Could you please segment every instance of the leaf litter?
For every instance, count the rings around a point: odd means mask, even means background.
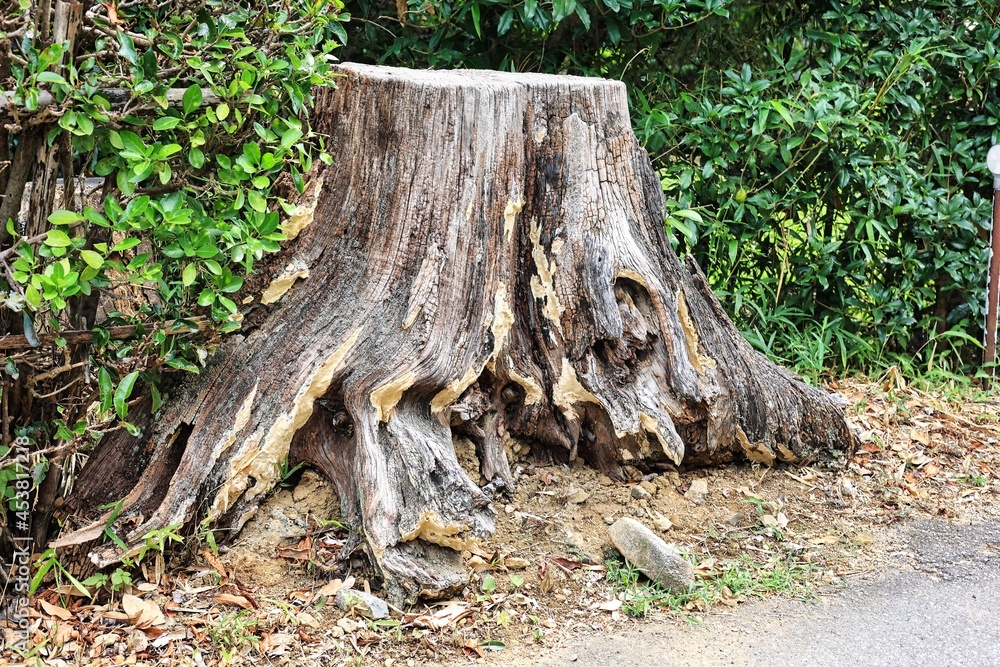
[[[798,467],[745,465],[664,472],[643,477],[641,493],[582,466],[541,466],[525,458],[514,462],[518,487],[510,501],[497,503],[497,532],[475,552],[464,552],[470,575],[469,585],[455,599],[392,610],[390,618],[375,622],[339,609],[332,601],[341,588],[378,592],[377,581],[339,522],[330,489],[316,473],[306,472],[295,489],[276,492],[232,546],[202,551],[192,563],[153,573],[147,582],[136,571],[133,585],[89,599],[55,582],[32,600],[29,656],[3,656],[55,665],[182,665],[258,663],[262,657],[277,665],[377,664],[389,667],[437,662],[485,662],[530,655],[574,633],[614,633],[633,623],[697,620],[757,596],[773,594],[818,595],[852,575],[896,565],[893,526],[929,515],[968,523],[1000,515],[998,472],[1000,464],[1000,400],[993,393],[955,398],[910,387],[843,381],[834,387],[850,400],[849,417],[860,433],[858,450],[849,457]],[[643,579],[613,581],[624,572],[610,553],[606,526],[621,516],[636,517],[689,555],[703,594],[638,606]],[[471,444],[458,440],[459,457],[471,473],[477,469]],[[708,495],[697,503],[684,495],[695,481]]]

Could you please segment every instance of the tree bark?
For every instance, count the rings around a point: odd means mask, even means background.
[[[766,360],[746,343],[724,312],[694,261],[680,262],[665,237],[662,186],[631,130],[625,87],[620,82],[559,76],[471,71],[429,72],[344,64],[338,89],[319,96],[315,116],[336,159],[334,166],[315,168],[304,199],[289,221],[280,266],[241,334],[223,345],[199,377],[177,389],[138,441],[122,433],[106,438],[82,475],[69,505],[80,514],[128,486],[119,533],[134,543],[152,528],[207,519],[239,530],[278,479],[278,464],[288,456],[318,467],[337,485],[343,516],[360,529],[393,597],[444,595],[466,583],[458,551],[494,528],[490,497],[459,466],[451,438],[458,433],[473,440],[489,490],[512,484],[505,445],[511,436],[532,443],[535,455],[566,463],[578,457],[620,481],[682,463],[808,461],[854,444],[838,400]],[[104,519],[89,515],[96,522],[56,544],[78,544],[101,533]],[[121,555],[106,543],[90,550],[95,565],[111,564]]]

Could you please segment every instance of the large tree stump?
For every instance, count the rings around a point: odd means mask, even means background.
[[[153,527],[205,518],[239,529],[277,479],[278,463],[289,455],[319,468],[336,484],[344,517],[361,529],[380,570],[395,596],[441,595],[466,581],[457,550],[494,528],[489,496],[458,465],[452,437],[460,433],[475,442],[483,477],[495,487],[512,483],[505,446],[510,435],[532,443],[535,454],[569,462],[579,457],[618,480],[671,464],[814,459],[825,451],[848,448],[853,439],[837,401],[766,360],[742,339],[693,262],[681,263],[665,238],[662,186],[632,132],[625,88],[620,82],[572,77],[473,71],[430,72],[346,64],[338,89],[320,97],[314,114],[336,158],[334,166],[314,170],[305,200],[288,224],[291,241],[248,331],[224,344],[206,371],[173,395],[138,443],[125,435],[106,440],[82,475],[71,508],[115,500],[129,478],[121,531],[133,542]],[[108,544],[90,552],[96,565],[111,563],[119,556]],[[60,541],[79,543],[85,531]]]

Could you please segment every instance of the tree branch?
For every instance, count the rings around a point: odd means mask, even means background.
[[[14,351],[27,350],[51,344],[58,338],[62,338],[69,344],[89,342],[93,340],[95,332],[91,330],[75,330],[62,332],[58,334],[52,333],[37,335],[38,345],[32,345],[24,335],[9,335],[0,337],[0,350],[7,351]],[[161,330],[169,334],[189,333],[201,330],[208,322],[207,318],[200,317],[183,320],[173,320],[166,322],[159,326],[154,323],[145,323],[138,325],[126,325],[107,328],[106,330],[111,340],[122,340],[134,335],[138,326],[143,326],[149,331]]]
[[[36,109],[30,110],[15,105],[16,91],[0,91],[0,117],[13,117],[12,109],[19,116],[28,116],[36,114],[45,108],[57,104],[54,97],[49,91],[41,90],[38,96],[38,105]],[[108,88],[98,91],[102,96],[108,99],[111,104],[112,108],[124,106],[132,99],[131,90],[124,88]],[[169,107],[176,108],[182,107],[184,94],[187,90],[183,88],[168,89],[166,96],[166,100]],[[217,105],[221,100],[212,90],[202,88],[202,106],[211,105]]]

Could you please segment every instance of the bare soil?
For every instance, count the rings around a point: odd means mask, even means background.
[[[330,596],[343,583],[378,594],[378,583],[361,552],[350,552],[358,542],[337,523],[336,499],[328,483],[312,470],[296,475],[295,486],[276,491],[234,541],[214,555],[204,544],[192,560],[158,575],[155,566],[135,574],[130,593],[163,613],[155,622],[123,612],[124,590],[87,599],[56,583],[35,599],[34,653],[48,664],[141,665],[231,664],[326,665],[522,664],[537,652],[581,633],[610,636],[647,623],[695,622],[764,595],[812,596],[842,585],[848,578],[892,567],[892,554],[900,548],[893,526],[930,516],[960,523],[977,523],[999,516],[1000,396],[970,390],[928,393],[907,387],[893,374],[878,384],[847,382],[835,386],[850,402],[849,415],[862,443],[853,457],[803,466],[734,465],[718,468],[668,471],[626,486],[577,463],[568,466],[542,465],[511,448],[517,487],[510,499],[496,498],[497,528],[493,537],[465,556],[471,573],[469,585],[457,598],[394,611],[390,620],[371,623],[340,611]],[[630,594],[606,579],[607,523],[624,515],[640,519],[692,559],[699,579],[709,584],[735,568],[774,586],[745,595],[716,586],[714,595],[654,606],[640,619],[628,615]],[[459,440],[459,459],[468,471],[477,470],[472,446]],[[708,486],[703,499],[690,489],[698,479]],[[779,572],[791,573],[787,582],[777,582]]]

